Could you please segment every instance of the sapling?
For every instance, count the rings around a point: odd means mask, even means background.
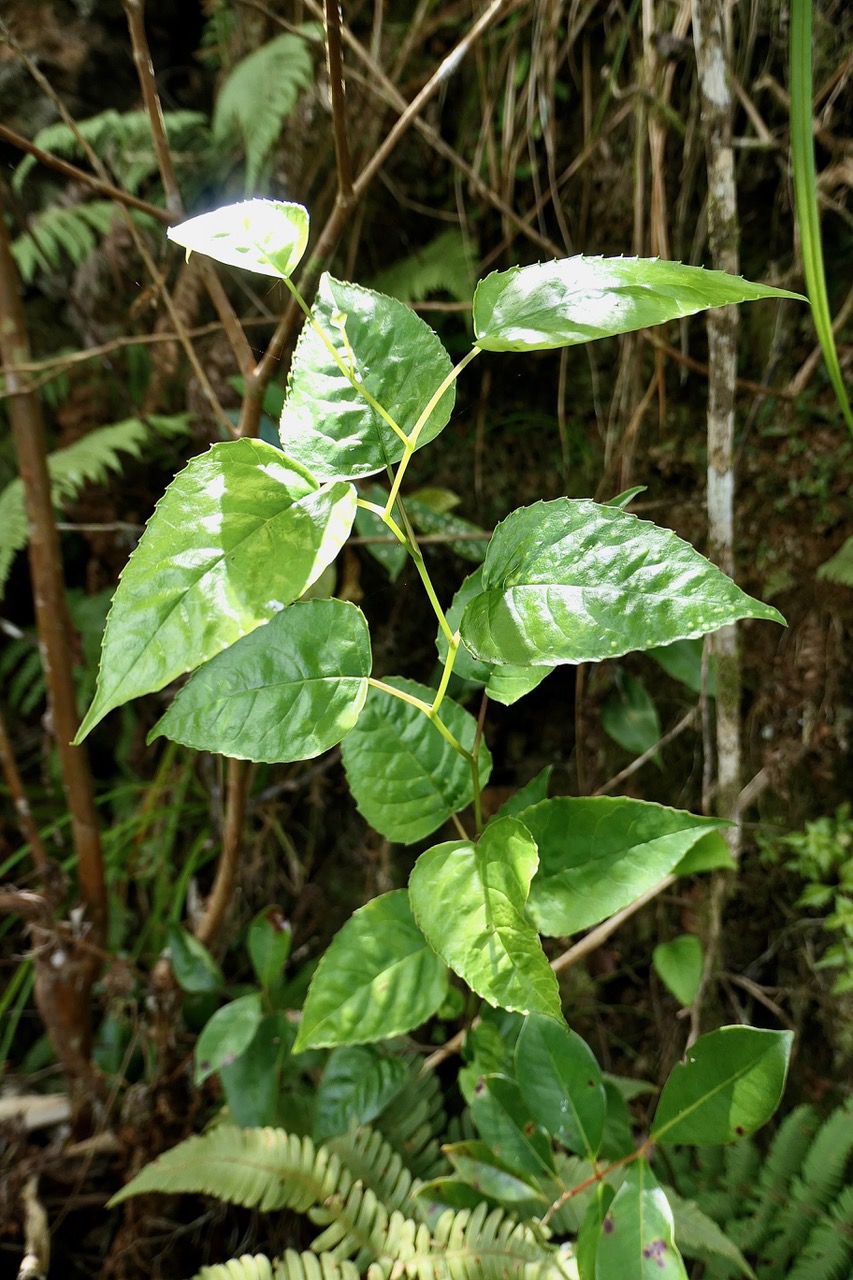
[[[86,735],[112,708],[192,673],[150,734],[240,759],[275,762],[309,759],[340,743],[348,781],[360,813],[387,839],[411,845],[452,821],[458,836],[421,852],[406,888],[380,895],[357,910],[322,956],[304,1005],[293,1052],[382,1041],[414,1030],[447,1000],[449,970],[487,1003],[523,1016],[515,1085],[487,1077],[497,1107],[525,1106],[556,1140],[596,1164],[604,1130],[604,1091],[596,1085],[593,1119],[569,1133],[555,1124],[553,1109],[578,1113],[592,1058],[565,1027],[556,977],[539,937],[564,937],[605,920],[669,876],[729,864],[721,821],[627,798],[547,797],[547,773],[526,786],[486,823],[480,799],[492,765],[483,725],[447,693],[454,672],[510,706],[560,665],[593,662],[705,635],[747,617],[783,623],[778,611],[753,599],[679,537],[622,510],[630,494],[610,505],[560,498],[517,509],[496,527],[479,566],[446,609],[436,590],[406,506],[405,483],[413,453],[437,440],[452,415],[457,378],[483,353],[518,353],[562,347],[639,329],[733,302],[798,296],[717,272],[654,259],[579,257],[493,272],[478,284],[473,301],[474,345],[455,366],[430,326],[399,301],[325,274],[310,308],[291,279],[308,241],[308,212],[293,203],[252,200],[196,217],[168,232],[184,248],[282,280],[307,315],[290,372],[281,420],[281,449],[251,438],[218,444],[191,461],[166,490],[122,576],[105,630],[98,688],[79,735]],[[585,1274],[644,1275],[611,1238],[613,1222],[635,1243],[650,1229],[676,1275],[685,1275],[672,1239],[671,1216],[645,1160],[654,1140],[725,1142],[764,1123],[781,1095],[789,1047],[788,1034],[729,1027],[699,1042],[666,1084],[649,1140],[623,1158],[633,1168],[589,1229],[602,1255]],[[378,520],[413,563],[435,616],[441,673],[435,688],[398,676],[374,677],[368,621],[351,602],[303,597],[345,545],[359,509]],[[274,1011],[246,997],[235,1012],[247,1060]],[[524,1091],[538,1072],[546,1098]],[[362,482],[387,472],[388,491]],[[227,1005],[215,1034],[230,1034]]]

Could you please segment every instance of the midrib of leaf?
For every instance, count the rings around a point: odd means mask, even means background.
[[[405,956],[395,960],[376,972],[367,986],[373,987],[377,981],[384,978],[409,963],[423,951],[432,951],[424,940],[424,945],[412,951]],[[331,1019],[347,1004],[347,998],[333,1008],[323,1018],[314,1024],[312,1035],[316,1034]]]
[[[755,1061],[746,1064],[711,1088],[694,1103],[687,1107],[660,1129],[653,1127],[652,1131],[654,1139],[658,1142],[665,1133],[706,1104],[709,1099],[714,1097],[755,1067]]]

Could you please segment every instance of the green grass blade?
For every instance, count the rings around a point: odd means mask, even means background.
[[[815,156],[812,132],[812,0],[793,0],[791,16],[790,54],[791,144],[796,214],[799,227],[805,280],[816,329],[832,384],[848,427],[853,431],[853,414],[843,380],[836,348],[826,286],[817,196]]]

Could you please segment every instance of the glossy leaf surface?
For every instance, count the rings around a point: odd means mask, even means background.
[[[262,1018],[254,1036],[246,1048],[231,1064],[220,1066],[219,1076],[233,1122],[242,1127],[288,1124],[292,1129],[292,1117],[287,1113],[293,1102],[293,1091],[282,1091],[282,1081],[290,1055],[293,1031],[284,1012],[278,1011]]]
[[[746,616],[783,621],[776,610],[746,596],[732,581],[675,534],[619,510],[588,501],[562,498],[518,509],[496,528],[482,570],[482,592],[467,605],[461,621],[462,639],[474,656],[484,661],[545,666],[605,659],[707,633]]]
[[[303,256],[308,241],[309,217],[307,210],[299,204],[265,199],[252,199],[220,208],[197,216],[167,230],[167,236],[187,250],[202,253],[224,264],[283,279],[289,277]]]
[[[366,699],[372,658],[366,620],[357,606],[335,599],[297,602],[211,660],[191,677],[149,735],[149,742],[161,734],[190,747],[254,761],[280,762],[314,758],[338,743],[354,726]]]
[[[623,1182],[602,1221],[595,1257],[595,1280],[614,1280],[618,1277],[633,1280],[687,1280],[687,1273],[675,1243],[672,1211],[664,1193],[643,1159],[630,1166]]]
[[[295,1051],[334,1045],[367,1043],[399,1035],[423,1023],[442,1003],[447,987],[446,967],[427,944],[414,919],[405,890],[398,890],[379,896],[355,912],[327,948],[314,975],[304,1007]]]
[[[346,483],[320,488],[312,476],[273,447],[256,440],[244,439],[214,446],[207,453],[192,460],[167,489],[122,574],[107,621],[96,695],[77,736],[80,741],[109,711],[132,698],[161,689],[178,676],[201,665],[269,619],[301,595],[336,557],[351,529],[355,512],[355,489]]]
[[[588,257],[579,256],[491,273],[477,285],[474,300],[474,325],[477,346],[494,351],[525,351],[557,348],[650,327],[709,308],[769,297],[802,299],[800,295],[745,280],[726,273],[657,259]]]
[[[600,1069],[593,1054],[583,1039],[563,1024],[533,1015],[527,1018],[518,1040],[515,1053],[515,1074],[526,1102],[536,1120],[558,1141],[570,1151],[594,1160],[599,1151],[606,1117],[606,1096]]]
[[[305,324],[293,357],[281,423],[281,442],[286,453],[306,465],[317,477],[353,479],[379,472],[402,457],[404,446],[399,436],[349,378],[350,372],[406,434],[410,433],[425,406],[452,368],[450,359],[435,333],[407,305],[357,285],[343,283],[324,273],[311,314],[345,367],[341,368],[311,322]],[[437,404],[419,438],[419,447],[433,439],[448,424],[456,393],[451,386]]]
[[[568,935],[594,925],[629,904],[671,872],[697,840],[726,823],[718,819],[697,816],[687,812],[624,797],[556,798],[539,803],[519,815],[539,848],[540,867],[531,887],[529,913],[541,932],[549,936]]]
[[[752,1133],[766,1122],[776,1109],[784,1088],[793,1036],[791,1032],[757,1029],[744,1026],[723,1027],[702,1037],[687,1051],[686,1060],[674,1067],[662,1091],[651,1133],[656,1140],[694,1145],[716,1145],[731,1142]]]
[[[560,1004],[556,978],[549,966],[536,931],[524,914],[532,877],[538,865],[536,845],[525,827],[515,818],[503,818],[487,826],[478,842],[455,841],[437,845],[420,856],[411,874],[409,885],[413,913],[428,942],[471,989],[495,1006],[524,1013],[537,1012],[560,1018]]]
[[[499,665],[478,660],[471,655],[463,643],[459,648],[454,664],[454,675],[469,682],[483,686],[491,699],[505,705],[511,705],[540,684],[549,673],[551,668]],[[448,624],[453,632],[459,627],[465,608],[482,590],[482,572],[479,568],[466,578],[455,594],[446,614]],[[445,662],[449,644],[443,632],[439,627],[436,638],[436,645],[441,661]]]
[[[221,1067],[230,1065],[247,1049],[259,1027],[263,1014],[260,994],[253,993],[235,999],[218,1010],[206,1024],[198,1038],[195,1049],[195,1084],[200,1084]]]
[[[515,1171],[533,1177],[540,1177],[554,1171],[554,1161],[550,1138],[545,1128],[538,1124],[517,1081],[499,1072],[482,1077],[476,1087],[470,1104],[472,1117],[480,1135],[497,1157]]]
[[[420,709],[380,689],[372,688],[355,728],[344,741],[342,752],[348,780],[358,808],[369,823],[387,839],[409,844],[430,834],[473,800],[473,782],[470,765],[446,740]],[[471,750],[476,732],[475,718],[447,697],[441,705],[440,718],[466,750]],[[435,691],[413,681],[394,677],[384,682],[431,704]],[[486,785],[491,768],[491,756],[483,743],[479,756],[480,786]]]
[[[461,1179],[478,1192],[480,1197],[484,1196],[498,1203],[529,1214],[538,1207],[541,1213],[547,1203],[545,1197],[532,1178],[528,1180],[513,1163],[500,1158],[490,1141],[486,1142],[473,1140],[444,1146],[443,1150]]]
[[[347,1132],[351,1125],[368,1124],[378,1116],[399,1092],[408,1078],[408,1069],[402,1059],[391,1057],[365,1045],[339,1047],[330,1055],[317,1091],[313,1131],[314,1142],[321,1142],[330,1137]]]

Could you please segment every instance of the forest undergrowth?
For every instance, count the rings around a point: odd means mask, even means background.
[[[791,296],[808,291],[792,173],[792,12],[772,0],[741,4],[542,0],[349,2],[221,0],[174,4],[9,0],[0,25],[0,319],[4,324],[0,446],[0,1277],[483,1275],[625,1277],[605,1224],[627,1204],[657,1205],[659,1233],[689,1277],[853,1275],[849,1083],[853,1061],[851,824],[853,579],[848,550],[853,441],[809,308]],[[170,674],[70,745],[96,692],[102,637],[115,587],[167,486],[211,446],[277,449],[308,345],[290,279],[340,348],[333,374],[356,378],[355,310],[324,303],[322,272],[394,299],[398,335],[428,324],[455,372],[478,334],[474,287],[489,274],[575,256],[657,258],[734,272],[778,293],[739,309],[703,300],[600,338],[482,356],[462,374],[437,447],[405,454],[398,510],[393,467],[359,463],[350,536],[292,609],[357,608],[371,632],[371,682],[457,707],[475,772],[431,829],[396,835],[358,794],[349,739],[305,757],[243,758],[149,734],[196,680]],[[622,799],[701,821],[729,851],[681,870],[677,859],[598,915],[543,940],[571,1040],[558,1051],[594,1070],[603,1111],[571,1137],[522,1085],[551,1053],[535,1006],[499,1008],[445,955],[443,997],[397,1035],[328,1039],[291,1053],[318,963],[371,905],[415,894],[417,859],[524,814],[527,807]],[[515,508],[590,500],[608,521],[629,512],[696,547],[765,609],[704,640],[696,628],[607,657],[561,658],[547,678],[502,697],[483,651],[446,660],[468,600],[453,597]],[[812,13],[810,102],[803,127],[815,142],[815,194],[839,377],[849,386],[853,299],[853,14],[832,0]],[[724,1152],[652,1144],[673,1120],[661,1091],[693,1045],[732,1030],[794,1035],[788,1085],[776,1120],[747,1119]],[[165,234],[194,215],[256,196],[308,209],[311,235],[301,266],[252,275],[179,250]],[[258,1125],[278,1128],[270,1187],[218,1189],[196,1174],[140,1172],[195,1135],[201,1164],[246,1160]],[[110,1201],[137,1174],[174,1193]],[[716,44],[725,67],[726,103],[709,98]],[[800,1234],[779,1203],[803,1205]],[[322,490],[346,481],[312,466]]]

